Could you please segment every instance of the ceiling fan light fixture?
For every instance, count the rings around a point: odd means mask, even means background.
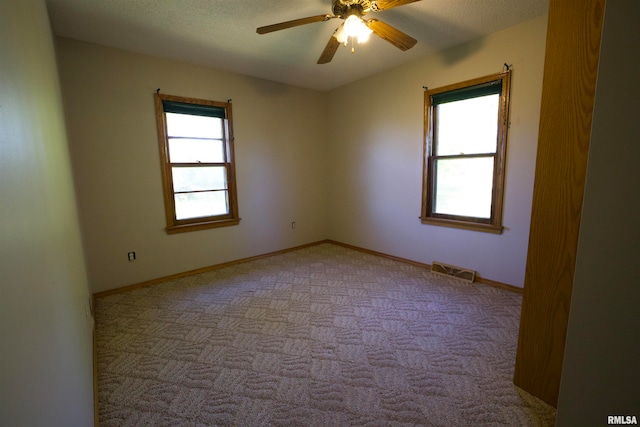
[[[378,12],[416,2],[422,0],[332,0],[332,14],[317,15],[278,23],[257,28],[256,33],[264,34],[308,24],[327,21],[331,19],[338,18],[345,21],[332,34],[317,62],[319,64],[325,64],[330,63],[341,44],[347,46],[350,38],[352,38],[351,52],[355,51],[354,37],[358,39],[358,43],[365,43],[372,33],[390,43],[402,51],[406,51],[416,44],[417,40],[388,24],[377,19],[362,19],[368,12]]]
[[[368,28],[361,18],[355,15],[350,15],[345,21],[343,28],[345,30],[340,35],[343,40],[337,39],[342,43],[346,43],[349,37],[355,37],[358,39],[358,43],[362,43],[367,41],[369,37],[372,32],[372,30]]]

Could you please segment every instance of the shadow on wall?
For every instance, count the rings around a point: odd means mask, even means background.
[[[453,65],[481,49],[484,43],[481,35],[475,34],[467,29],[452,22],[448,22],[419,10],[417,14],[402,9],[398,9],[393,12],[403,16],[403,24],[402,31],[418,39],[420,45],[423,45],[430,50],[429,45],[430,40],[442,42],[450,47],[435,52],[433,50],[430,54],[437,54],[445,65]],[[393,25],[393,20],[390,16],[387,20],[389,24]]]
[[[439,53],[438,57],[440,58],[445,65],[450,66],[454,65],[459,62],[465,59],[478,51],[480,51],[484,43],[484,39],[478,39],[468,42],[456,48],[448,49]]]

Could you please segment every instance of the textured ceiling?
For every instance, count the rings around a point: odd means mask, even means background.
[[[315,63],[333,32],[342,22],[338,19],[310,24],[262,35],[256,33],[257,27],[331,12],[331,0],[47,0],[54,31],[57,35],[150,55],[186,61],[197,64],[318,90],[329,90],[370,75],[376,74],[416,58],[451,47],[547,13],[549,0],[425,0],[368,15],[392,25],[418,40],[416,47],[404,52],[378,37],[372,36],[366,44],[356,45],[355,53],[341,46],[330,64],[319,65]]]

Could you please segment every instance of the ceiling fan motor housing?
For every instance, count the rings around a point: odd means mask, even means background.
[[[355,16],[361,17],[372,9],[372,2],[369,0],[333,0],[332,9],[334,15],[343,19],[345,19],[352,15],[357,15]]]

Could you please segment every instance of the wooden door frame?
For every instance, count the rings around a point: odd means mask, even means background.
[[[606,0],[550,0],[536,169],[534,185],[533,204],[519,335],[514,376],[515,385],[557,407],[579,235],[593,112],[605,4]]]

